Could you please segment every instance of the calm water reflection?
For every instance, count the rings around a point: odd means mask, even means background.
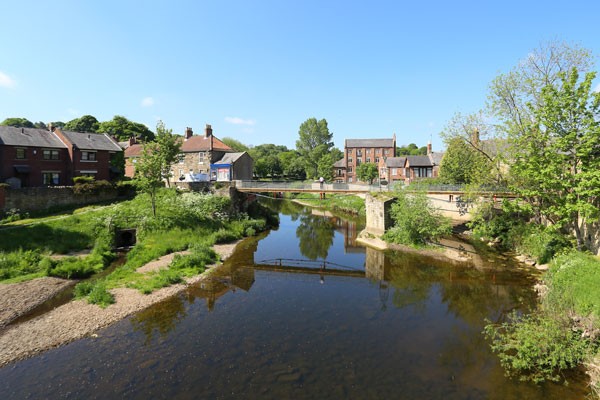
[[[99,338],[87,338],[28,360],[0,369],[0,389],[7,398],[152,398],[445,398],[541,399],[584,398],[587,393],[582,376],[576,376],[569,387],[548,384],[539,386],[507,380],[481,335],[484,318],[499,321],[514,308],[526,311],[536,303],[528,273],[513,267],[502,268],[492,260],[483,270],[397,253],[385,253],[356,246],[355,239],[362,221],[321,215],[286,202],[276,204],[281,214],[280,228],[244,242],[213,279],[205,281],[183,293],[99,332]]]

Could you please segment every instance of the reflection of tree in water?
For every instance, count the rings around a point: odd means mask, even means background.
[[[330,219],[319,216],[310,215],[300,215],[300,220],[301,224],[296,228],[296,236],[299,240],[299,246],[302,255],[312,260],[319,258],[326,259],[328,255],[328,250],[333,244],[335,226]]]
[[[262,204],[268,207],[272,210],[281,214],[291,216],[292,221],[296,221],[301,214],[305,212],[305,207],[299,204],[290,201],[286,201],[279,199],[264,198],[260,198],[261,204]]]
[[[154,336],[158,333],[163,338],[179,324],[186,316],[185,302],[182,296],[175,296],[167,300],[156,304],[147,309],[142,311],[135,315],[130,319],[134,330],[143,332],[146,336],[145,345],[150,344]]]

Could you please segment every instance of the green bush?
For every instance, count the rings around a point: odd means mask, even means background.
[[[89,293],[87,299],[88,297],[88,303],[92,304],[96,304],[103,308],[107,307],[109,305],[114,303],[115,301],[114,297],[111,293],[107,291],[106,286],[103,282],[99,282],[94,284],[92,289]]]
[[[214,237],[215,239],[215,243],[226,243],[234,241],[239,239],[243,236],[238,233],[230,230],[220,230],[216,232],[215,231]]]
[[[594,256],[576,251],[572,251],[558,256],[551,262],[549,270],[543,277],[550,290],[544,300],[545,307],[549,309],[564,313],[570,313],[574,311],[577,315],[600,317],[600,271],[600,261]]]
[[[22,275],[32,274],[44,270],[44,265],[40,265],[43,258],[39,250],[17,250],[19,251],[8,253],[0,253],[0,280],[10,279]]]
[[[77,177],[73,179],[75,183],[73,188],[73,192],[77,195],[90,195],[97,194],[101,192],[113,189],[113,185],[108,181],[104,180],[95,181],[94,178],[82,177]],[[80,178],[86,178],[85,180],[81,180]]]
[[[169,269],[160,269],[156,275],[154,275],[148,279],[142,281],[133,286],[138,289],[144,294],[151,294],[154,290],[169,286],[178,283],[182,281],[182,276],[181,272],[175,270]]]
[[[557,254],[566,249],[574,247],[568,238],[558,232],[552,230],[539,225],[530,224],[518,233],[514,229],[512,247],[516,249],[519,253],[527,255],[535,259],[538,263],[543,264],[547,263]]]
[[[90,294],[94,287],[94,284],[91,282],[82,282],[78,284],[77,284],[74,289],[74,295],[76,299],[84,298]]]
[[[561,377],[561,371],[575,367],[587,356],[590,350],[590,341],[582,338],[581,334],[572,330],[568,320],[561,319],[542,313],[538,313],[528,316],[520,316],[514,311],[510,321],[502,324],[488,324],[484,330],[485,336],[491,340],[491,349],[498,354],[501,364],[509,376],[518,376],[521,381],[530,380],[537,383],[546,380],[559,381]]]
[[[398,193],[396,201],[392,204],[390,214],[394,222],[394,226],[385,233],[382,237],[387,242],[397,243],[412,246],[417,246],[424,245],[444,235],[450,234],[452,230],[451,223],[449,219],[442,216],[435,210],[430,205],[425,192],[421,191],[415,193],[407,194],[403,192]]]

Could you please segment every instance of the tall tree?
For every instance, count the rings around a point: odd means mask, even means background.
[[[84,116],[72,120],[68,122],[64,125],[64,129],[68,131],[83,132],[89,132],[96,133],[99,127],[99,123],[97,119],[91,115],[84,115]]]
[[[334,160],[330,152],[327,154],[323,155],[319,161],[318,166],[318,176],[323,177],[326,182],[331,182],[334,178],[334,171],[333,164],[338,160]]]
[[[249,150],[248,146],[237,140],[229,137],[226,137],[221,140],[230,147],[237,152],[242,152],[247,151]]]
[[[371,185],[373,181],[379,176],[378,171],[378,166],[373,163],[361,163],[356,169],[356,173],[359,180],[364,181],[368,181]]]
[[[309,118],[300,125],[299,132],[299,138],[296,142],[296,148],[300,155],[304,161],[308,171],[310,171],[314,179],[318,174],[318,162],[323,155],[328,152],[333,146],[332,138],[334,133],[330,133],[325,119],[318,120],[315,118]]]
[[[539,106],[530,103],[529,112],[532,118],[527,124],[513,127],[511,134],[511,151],[513,159],[511,170],[517,180],[513,188],[537,215],[545,217],[558,227],[567,227],[574,230],[579,250],[584,246],[583,232],[588,221],[597,221],[600,211],[600,93],[592,93],[592,82],[596,74],[588,73],[580,83],[578,70],[574,67],[569,73],[562,72],[558,73],[560,82],[553,81],[541,91]]]
[[[141,138],[142,141],[152,141],[154,138],[154,133],[143,124],[134,122],[129,120],[123,116],[115,115],[112,120],[101,122],[95,132],[106,133],[117,138],[118,140],[123,141],[127,140],[130,138]]]
[[[135,168],[135,173],[133,181],[134,185],[141,191],[148,194],[150,198],[154,217],[156,217],[156,194],[159,188],[164,186],[163,177],[164,166],[162,157],[160,153],[158,144],[153,142],[143,144],[143,149],[141,157],[137,161]]]
[[[471,146],[460,137],[455,137],[450,140],[446,151],[441,162],[439,174],[441,180],[446,183],[453,184],[467,184],[481,182],[483,176],[489,176],[489,164],[485,158]]]
[[[35,128],[34,124],[30,121],[24,118],[6,118],[0,125],[16,127]]]
[[[156,127],[156,136],[155,140],[157,144],[162,166],[162,176],[167,179],[167,185],[170,186],[170,178],[172,177],[171,170],[171,165],[179,160],[182,142],[178,140],[178,136],[172,134],[172,129],[167,129],[162,121],[159,120]]]

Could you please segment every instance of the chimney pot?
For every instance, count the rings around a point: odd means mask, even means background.
[[[432,146],[431,141],[428,141],[427,148],[427,153],[428,155],[432,153]]]
[[[186,140],[192,137],[193,135],[193,131],[191,127],[186,127],[185,134],[184,136],[185,140]]]
[[[209,137],[212,136],[212,130],[211,125],[207,124],[205,130],[205,137]]]
[[[129,140],[129,146],[134,145],[132,144],[136,144],[136,138],[134,137],[130,137]]]
[[[53,132],[55,128],[52,122],[51,121],[48,125],[48,127],[49,131]]]

